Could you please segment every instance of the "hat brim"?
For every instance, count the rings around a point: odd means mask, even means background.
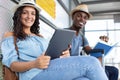
[[[17,5],[14,10],[16,11],[17,8],[24,6],[28,6],[32,7],[36,9],[40,12],[41,11],[40,7],[36,4],[35,5],[33,4],[23,4],[21,5]]]
[[[87,14],[89,19],[93,18],[92,17],[92,14],[89,13],[81,10],[75,9],[71,11],[70,15],[73,16],[75,14],[73,13],[79,12],[83,12]]]

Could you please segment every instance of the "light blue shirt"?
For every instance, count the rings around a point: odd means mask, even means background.
[[[18,40],[17,44],[19,53],[19,58],[21,59],[18,59],[18,57],[17,53],[15,49],[14,43],[14,39],[13,36],[8,37],[4,39],[3,40],[1,46],[1,48],[3,56],[2,63],[7,66],[10,67],[10,64],[15,61],[21,61],[26,62],[34,60],[38,57],[44,52],[45,52],[48,46],[48,41],[43,38],[42,38],[38,36],[34,36],[30,35],[32,36],[27,37],[27,39],[20,41],[22,40]],[[30,80],[40,72],[43,70],[35,68],[34,68],[32,69],[31,69],[27,71],[19,73],[20,80]]]
[[[71,51],[71,56],[78,56],[80,52],[79,48],[80,50],[80,47],[84,47],[89,45],[88,40],[87,41],[86,37],[82,37],[79,33],[77,37],[77,35],[74,35],[72,42],[71,46],[72,44]],[[84,44],[83,45],[83,40],[84,40]],[[84,38],[84,39],[83,39],[83,38]]]

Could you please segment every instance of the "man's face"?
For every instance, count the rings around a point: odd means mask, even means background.
[[[79,12],[74,13],[74,15],[72,17],[73,22],[73,26],[77,29],[82,29],[80,28],[84,27],[84,24],[85,26],[87,19],[88,21],[88,14],[84,12],[79,11]]]

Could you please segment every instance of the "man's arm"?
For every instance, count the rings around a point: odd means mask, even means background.
[[[93,50],[92,49],[90,46],[86,46],[82,49],[87,53],[85,54],[89,55],[89,51]]]

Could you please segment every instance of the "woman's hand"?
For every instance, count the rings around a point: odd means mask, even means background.
[[[70,55],[70,51],[69,50],[71,47],[71,45],[69,45],[68,48],[68,49],[67,48],[64,52],[63,50],[61,57],[60,55],[60,58],[69,57]]]
[[[64,51],[63,51],[61,56],[60,57],[60,58],[69,57],[70,55],[70,53],[68,49]]]
[[[48,68],[50,61],[50,56],[47,56],[43,54],[42,55],[38,57],[35,61],[35,65],[37,69],[38,68],[44,69]]]

